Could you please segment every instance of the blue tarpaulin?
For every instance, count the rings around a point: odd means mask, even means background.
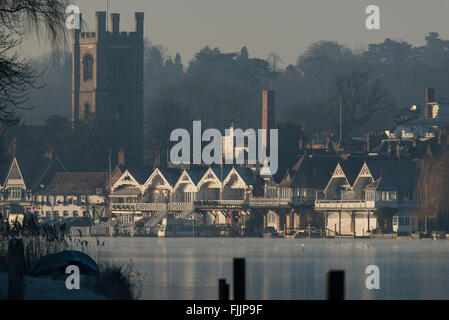
[[[35,265],[32,272],[32,276],[46,275],[50,274],[54,272],[65,272],[65,268],[69,265],[77,265],[80,269],[80,273],[87,274],[98,273],[98,267],[95,261],[88,255],[82,252],[74,250],[66,250],[56,254],[50,254],[41,258]]]

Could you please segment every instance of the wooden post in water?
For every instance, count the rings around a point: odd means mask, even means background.
[[[329,271],[327,275],[327,300],[344,300],[344,271]]]
[[[219,300],[229,300],[229,284],[226,283],[226,279],[219,279]]]
[[[234,258],[233,265],[233,278],[234,284],[233,282],[234,289],[233,287],[234,293],[234,300],[245,300],[245,259],[243,258]]]
[[[23,240],[14,238],[9,241],[8,252],[8,300],[24,300],[24,288],[25,290],[24,274],[25,270],[24,251]]]

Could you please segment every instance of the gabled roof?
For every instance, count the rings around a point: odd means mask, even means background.
[[[61,170],[65,171],[65,169],[57,157],[53,160],[42,155],[22,155],[24,154],[15,156],[17,162],[18,168],[13,168],[12,166],[14,162],[14,157],[10,155],[5,155],[0,158],[0,174],[1,184],[3,187],[9,174],[19,177],[19,171],[27,188],[36,189],[41,181],[47,174],[55,163],[60,166]]]
[[[143,184],[139,182],[129,170],[130,169],[126,169],[113,185],[112,187],[114,193],[118,188],[125,186],[126,185],[129,187],[131,184],[133,187],[141,189]],[[141,174],[140,170],[134,170],[134,173],[137,175]],[[142,179],[142,176],[139,176],[140,179]]]
[[[128,167],[127,169],[130,174],[135,178],[138,183],[142,185],[146,182],[149,177],[153,172],[154,171],[153,168],[149,167]]]
[[[193,168],[187,169],[186,171],[189,176],[194,184],[197,185],[207,170],[207,168],[205,167],[195,167]]]
[[[50,181],[49,185],[39,192],[39,194],[66,195],[87,195],[96,194],[97,189],[101,188],[103,193],[108,177],[108,172],[76,172],[70,173],[64,172],[62,173],[56,173],[52,180]]]
[[[368,160],[366,163],[368,168],[376,183],[370,184],[369,187],[374,187],[378,190],[388,190],[409,191],[413,191],[418,180],[419,172],[416,162],[412,161],[390,160],[383,161],[377,160]]]
[[[318,156],[308,155],[301,158],[295,166],[296,171],[291,179],[290,183],[286,185],[286,181],[283,182],[283,186],[308,188],[324,189],[329,181],[338,162],[339,158],[338,156]]]
[[[205,172],[203,176],[199,182],[197,186],[199,187],[211,179],[216,181],[217,183],[221,184],[224,180],[229,172],[228,171],[225,175],[225,168],[223,168],[223,180],[220,179],[221,173],[221,168],[218,168],[218,170],[214,170],[214,168],[210,167]],[[212,176],[211,178],[209,177]]]
[[[259,185],[264,184],[264,180],[260,177],[255,175],[253,171],[249,168],[245,167],[234,167],[235,173],[236,171],[239,177],[244,181],[246,185]],[[231,174],[231,170],[228,174],[228,175]]]
[[[349,158],[345,160],[340,160],[339,163],[350,185],[353,186],[354,182],[355,182],[360,171],[364,163],[364,158],[360,157],[355,157],[357,158]]]
[[[181,175],[183,171],[181,169],[175,168],[159,168],[160,172],[164,175],[165,178],[172,187],[175,185]]]
[[[413,176],[417,175],[418,171],[416,162],[407,160],[366,160],[365,162],[374,180],[377,180],[379,177],[387,175],[409,175]]]
[[[213,166],[215,167],[210,167],[214,173],[221,182],[225,180],[227,176],[230,172],[232,170],[232,166],[224,166],[221,168],[222,167]]]

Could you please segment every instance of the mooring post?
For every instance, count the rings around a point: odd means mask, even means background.
[[[327,275],[327,299],[330,300],[344,300],[344,271],[329,271]]]
[[[233,273],[234,271],[234,300],[245,300],[245,259],[243,258],[234,258],[233,269],[234,267]]]
[[[226,279],[219,279],[219,300],[229,300],[229,284],[226,283]]]
[[[14,239],[9,240],[8,253],[8,300],[24,300],[24,288],[25,290],[24,275],[25,268],[24,261],[24,250],[23,241],[20,239]]]

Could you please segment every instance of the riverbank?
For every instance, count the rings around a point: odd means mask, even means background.
[[[53,279],[49,277],[33,277],[25,276],[25,294],[24,299],[27,300],[107,300],[106,297],[96,292],[82,283],[79,290],[67,290],[64,279]],[[7,299],[7,288],[8,274],[5,272],[0,272],[0,300],[4,300]]]

